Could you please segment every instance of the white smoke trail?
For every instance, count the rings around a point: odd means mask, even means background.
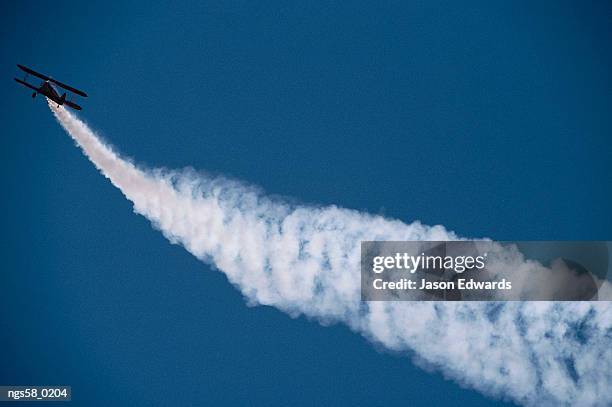
[[[181,244],[195,256],[217,267],[240,289],[250,303],[272,305],[294,316],[302,314],[324,323],[340,322],[389,349],[413,354],[416,362],[429,369],[435,369],[462,385],[476,389],[490,396],[499,397],[527,405],[563,405],[608,406],[612,404],[612,307],[607,303],[562,303],[546,302],[530,303],[360,302],[359,244],[361,240],[450,240],[458,237],[441,226],[428,227],[416,222],[409,224],[335,207],[315,207],[293,206],[268,199],[252,189],[230,181],[187,172],[145,171],[120,157],[81,121],[64,109],[50,105],[57,119],[97,168],[133,203],[136,212],[145,216],[172,242]]]

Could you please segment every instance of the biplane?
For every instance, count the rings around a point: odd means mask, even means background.
[[[33,99],[38,93],[58,104],[58,108],[61,105],[66,105],[76,110],[82,110],[81,107],[72,101],[66,99],[67,94],[65,92],[60,96],[59,92],[55,89],[55,86],[62,88],[76,95],[87,97],[86,93],[49,77],[24,66],[17,64],[18,67],[26,73],[23,80],[14,77],[15,81],[33,90],[32,97]],[[41,79],[43,82],[37,87],[27,82],[28,75],[32,75]]]

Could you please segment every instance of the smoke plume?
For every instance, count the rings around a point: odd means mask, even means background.
[[[453,240],[459,237],[441,226],[427,226],[415,221],[409,224],[334,206],[324,207],[298,206],[267,198],[254,189],[236,182],[188,171],[143,170],[117,154],[84,123],[63,108],[50,105],[55,117],[95,166],[133,203],[135,212],[144,216],[172,242],[180,244],[196,257],[222,271],[243,294],[249,303],[273,306],[293,316],[304,315],[325,324],[341,322],[370,340],[390,350],[409,353],[420,366],[442,372],[444,376],[492,397],[499,397],[526,405],[612,405],[612,308],[606,302],[367,302],[360,302],[360,240]],[[506,259],[511,267],[526,267],[522,258]]]

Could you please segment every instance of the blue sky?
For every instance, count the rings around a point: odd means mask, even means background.
[[[4,5],[1,45],[6,85],[1,119],[4,126],[1,162],[7,191],[1,203],[5,233],[3,279],[0,294],[3,360],[0,364],[0,382],[8,384],[70,384],[78,405],[183,405],[198,402],[316,405],[346,403],[374,405],[503,404],[414,367],[407,358],[381,352],[343,326],[322,327],[303,318],[294,320],[269,307],[249,308],[225,277],[165,240],[86,160],[52,118],[45,105],[9,79],[17,73],[15,62],[30,66],[89,92],[81,117],[123,153],[148,166],[178,168],[188,166],[229,175],[260,186],[268,192],[318,204],[334,204],[409,221],[444,225],[462,235],[500,239],[609,239],[612,219],[609,215],[612,147],[609,3],[583,5],[570,2],[492,4],[478,1],[452,6],[429,2],[371,4],[299,4],[238,2],[163,4],[136,1],[116,4],[72,2],[42,3]]]

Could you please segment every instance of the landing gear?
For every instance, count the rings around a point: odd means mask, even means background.
[[[37,93],[35,92],[33,93],[32,94],[32,98],[36,98],[35,97]]]

